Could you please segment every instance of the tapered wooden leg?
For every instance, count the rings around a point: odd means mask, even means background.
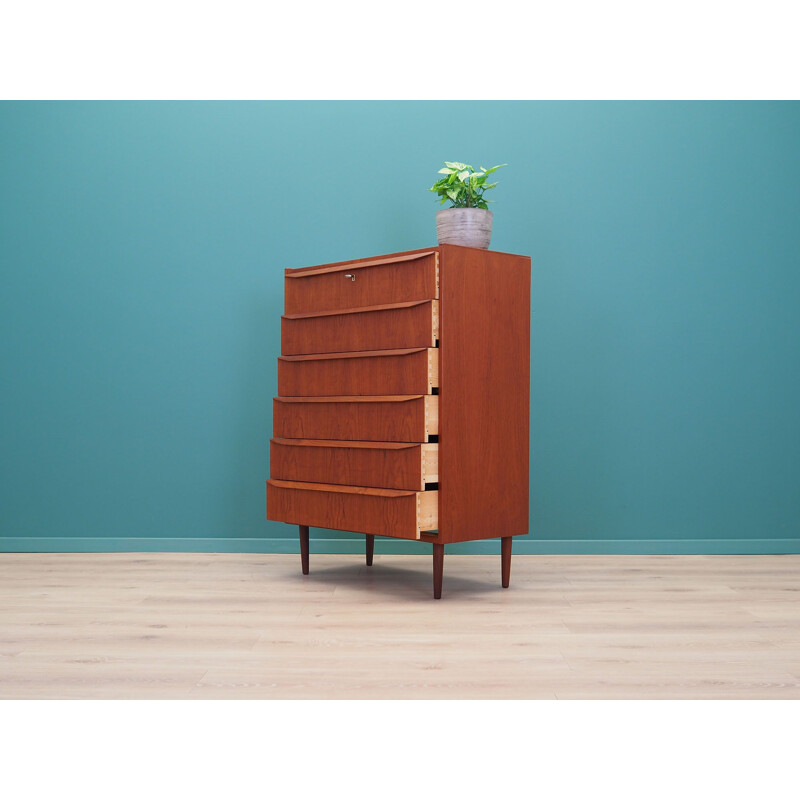
[[[300,525],[299,530],[301,555],[302,573],[305,575],[309,574],[309,527]]]
[[[501,544],[502,578],[502,588],[508,588],[510,583],[511,560],[512,550],[512,537],[501,537]]]
[[[366,535],[366,562],[367,566],[372,566],[373,562],[374,548],[374,535]]]
[[[433,575],[434,599],[440,599],[442,591],[443,564],[444,554],[444,544],[433,543]]]

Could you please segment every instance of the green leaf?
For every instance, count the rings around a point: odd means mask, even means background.
[[[486,209],[488,201],[482,196],[484,192],[497,186],[497,183],[486,183],[487,175],[508,164],[500,164],[487,169],[482,165],[477,173],[472,166],[459,162],[453,162],[445,161],[446,166],[436,173],[443,176],[433,184],[429,191],[437,193],[441,197],[440,206],[450,199],[453,208],[477,207]]]

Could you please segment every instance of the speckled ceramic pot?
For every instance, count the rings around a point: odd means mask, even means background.
[[[438,211],[436,215],[437,236],[439,244],[454,244],[484,249],[488,249],[490,243],[492,228],[493,213],[489,210],[476,208],[451,208]]]

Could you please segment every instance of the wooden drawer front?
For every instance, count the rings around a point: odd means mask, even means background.
[[[438,300],[403,303],[366,308],[284,315],[281,322],[282,355],[289,355],[425,347],[434,347],[439,336]]]
[[[410,396],[367,397],[273,398],[273,432],[276,437],[294,438],[399,442],[427,442],[429,436],[438,436],[439,424],[438,418],[439,396]]]
[[[274,480],[267,480],[267,519],[294,524],[419,540],[421,530],[437,529],[438,523],[438,491],[420,492]]]
[[[352,353],[336,353],[316,355],[282,356],[278,358],[278,391],[281,396],[313,396],[427,394],[438,385],[438,350],[434,348],[419,348],[404,350],[367,351]]]
[[[270,474],[272,478],[284,480],[408,490],[425,490],[425,483],[438,483],[438,444],[414,444],[383,442],[361,442],[297,439],[272,439],[270,445]]]
[[[338,309],[350,309],[394,303],[438,299],[438,253],[434,251],[361,261],[285,271],[285,314],[297,314]]]

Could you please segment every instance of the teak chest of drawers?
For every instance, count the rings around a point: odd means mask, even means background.
[[[281,355],[278,360],[278,395],[273,402],[273,438],[270,445],[270,478],[267,482],[267,519],[299,525],[302,571],[308,575],[310,526],[366,533],[367,564],[372,565],[375,535],[427,541],[433,544],[434,597],[441,597],[444,546],[449,543],[500,537],[503,587],[509,586],[512,536],[528,533],[530,257],[449,245],[434,248],[285,271],[285,312],[281,321]]]

